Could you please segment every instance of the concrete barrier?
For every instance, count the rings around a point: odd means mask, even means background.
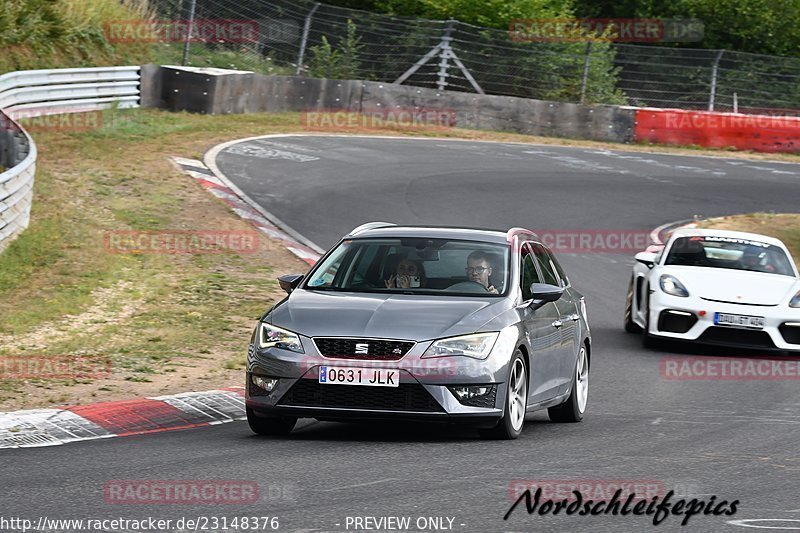
[[[459,127],[624,143],[633,141],[635,110],[609,106],[593,106],[447,91],[377,82],[259,75],[250,72],[150,65],[142,68],[142,106],[212,114],[330,110],[359,112],[380,109],[405,109],[446,110],[455,114],[455,125]]]
[[[360,113],[424,110],[440,110],[454,116],[451,126],[476,129],[621,143],[642,142],[775,152],[800,153],[800,118],[609,106],[595,106],[449,91],[378,82],[271,76],[242,71],[149,65],[142,68],[142,106],[214,114],[261,112],[313,111],[318,110]]]

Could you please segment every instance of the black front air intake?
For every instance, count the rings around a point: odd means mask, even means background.
[[[696,316],[690,313],[681,311],[677,312],[673,310],[665,310],[660,313],[658,323],[658,330],[661,331],[682,334],[690,330],[698,320]]]
[[[277,405],[290,406],[316,407],[373,410],[428,412],[443,412],[443,408],[421,385],[414,383],[402,383],[397,387],[379,387],[326,384],[321,384],[312,379],[300,379],[281,399]]]

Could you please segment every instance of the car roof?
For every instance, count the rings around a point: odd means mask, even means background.
[[[509,237],[518,234],[525,234],[535,239],[533,232],[520,228],[513,228],[507,231],[492,229],[464,227],[420,225],[394,225],[387,223],[380,225],[375,225],[371,223],[358,227],[347,235],[348,238],[363,238],[367,237],[374,238],[395,238],[399,237],[412,238],[427,238],[465,240],[470,240],[490,243],[509,244]]]
[[[728,230],[706,229],[699,229],[693,228],[691,229],[680,229],[676,230],[671,234],[671,238],[699,236],[715,236],[737,238],[762,242],[768,244],[775,245],[785,249],[785,245],[778,239],[760,234],[745,232]]]

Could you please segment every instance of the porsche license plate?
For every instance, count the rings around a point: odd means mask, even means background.
[[[387,369],[344,367],[321,366],[319,372],[319,376],[318,380],[320,384],[354,385],[369,386],[374,386],[395,387],[399,386],[399,369]]]
[[[753,316],[721,313],[715,313],[714,320],[715,325],[753,329],[763,329],[764,325],[764,317]]]

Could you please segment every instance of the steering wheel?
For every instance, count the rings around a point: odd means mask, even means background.
[[[489,293],[488,289],[482,284],[478,282],[472,281],[462,281],[464,282],[459,282],[444,289],[444,291],[453,292],[483,293]]]

